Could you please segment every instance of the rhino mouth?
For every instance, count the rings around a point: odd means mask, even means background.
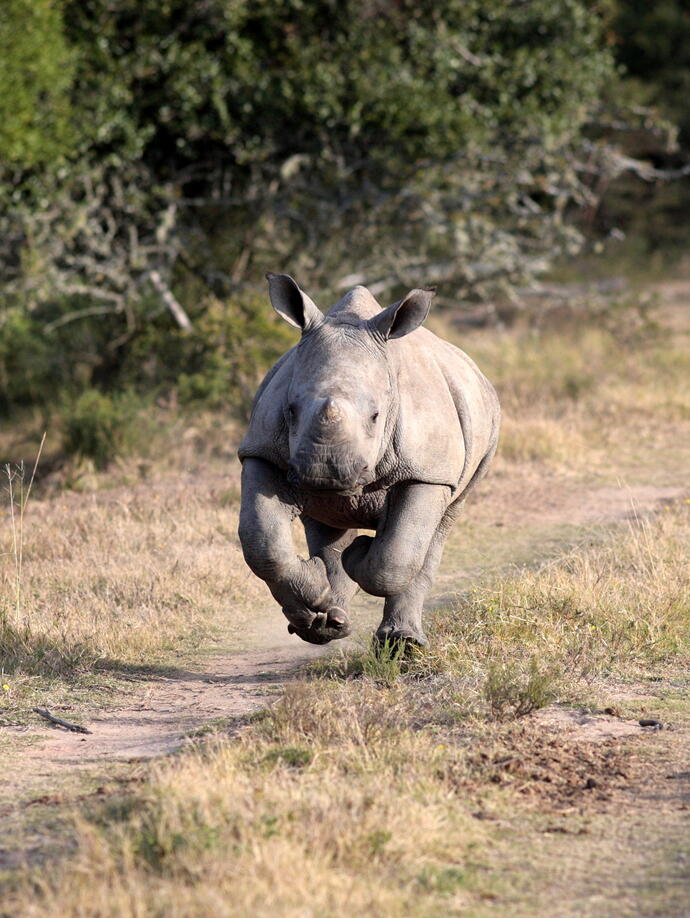
[[[361,493],[363,487],[370,482],[371,476],[368,466],[360,462],[337,463],[331,459],[324,461],[305,461],[302,457],[298,456],[288,462],[287,479],[290,484],[306,492],[322,493],[355,494]]]
[[[299,475],[293,468],[288,468],[287,479],[290,484],[305,492],[317,494],[334,493],[345,495],[359,494],[368,482],[368,477],[363,473],[354,478],[343,478],[331,476]]]
[[[364,480],[361,479],[354,483],[345,483],[332,479],[321,479],[301,480],[294,476],[287,476],[291,484],[296,485],[302,491],[312,494],[336,494],[344,496],[356,495],[361,493],[365,484]]]

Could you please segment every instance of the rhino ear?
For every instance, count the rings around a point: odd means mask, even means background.
[[[272,305],[276,312],[290,324],[301,329],[305,333],[317,327],[325,317],[314,303],[299,287],[291,276],[284,274],[267,273],[266,277],[269,283],[269,293]]]
[[[418,328],[427,317],[435,291],[434,287],[425,289],[415,289],[411,291],[400,301],[385,309],[368,321],[371,331],[385,340],[404,336]]]

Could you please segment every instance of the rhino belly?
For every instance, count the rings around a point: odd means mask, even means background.
[[[387,494],[387,490],[373,490],[354,495],[345,495],[334,493],[301,493],[300,507],[306,515],[327,525],[340,529],[363,528],[375,528],[384,508]]]

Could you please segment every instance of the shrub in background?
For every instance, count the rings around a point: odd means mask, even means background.
[[[98,469],[103,469],[115,458],[130,451],[135,446],[139,404],[131,393],[107,395],[95,390],[87,390],[62,409],[63,447],[67,453],[78,458],[90,459]]]
[[[43,402],[50,383],[50,350],[46,338],[38,331],[30,315],[18,310],[10,310],[0,315],[0,414],[7,414],[14,408],[18,406]]]
[[[274,315],[265,292],[249,291],[225,301],[212,299],[203,304],[191,333],[172,328],[165,322],[146,326],[130,347],[120,372],[120,380],[140,391],[156,391],[160,394],[176,394],[181,404],[202,403],[209,408],[248,412],[258,382],[268,367],[296,341],[296,333]]]
[[[71,432],[75,422],[81,430],[91,423],[89,416],[104,419],[106,429],[115,430],[115,416],[135,410],[136,395],[161,396],[186,405],[199,404],[216,409],[246,413],[259,380],[269,366],[295,342],[297,335],[274,315],[265,292],[250,291],[224,301],[213,298],[201,302],[193,316],[193,330],[188,333],[171,325],[167,313],[139,326],[130,339],[118,343],[114,327],[100,316],[90,317],[62,326],[59,321],[75,307],[70,299],[54,303],[49,318],[56,328],[45,331],[45,310],[38,316],[8,307],[0,324],[0,414],[8,415],[18,408],[34,404],[64,415],[66,448],[95,458],[98,447],[72,448],[90,439]],[[130,391],[130,396],[99,396],[95,389]]]

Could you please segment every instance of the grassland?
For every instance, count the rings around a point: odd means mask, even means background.
[[[130,916],[365,915],[681,915],[687,885],[687,738],[690,727],[690,604],[688,450],[690,427],[690,348],[684,316],[662,296],[654,315],[632,302],[610,311],[586,303],[532,325],[469,332],[445,319],[437,326],[464,346],[498,384],[507,420],[497,467],[449,545],[430,626],[431,650],[411,659],[375,658],[365,646],[319,660],[266,712],[230,735],[220,724],[179,757],[98,776],[99,795],[70,790],[58,824],[60,857],[50,859],[50,838],[23,869],[2,873],[0,915]],[[238,426],[202,416],[193,423],[171,417],[145,461],[129,460],[102,474],[82,467],[52,478],[39,479],[25,511],[19,594],[15,527],[8,506],[3,519],[2,608],[0,721],[26,722],[37,698],[79,714],[111,705],[120,674],[189,662],[221,644],[234,653],[247,645],[268,601],[264,590],[243,567],[235,534],[237,471],[231,460]],[[656,513],[583,513],[582,506],[620,482],[645,488]],[[635,721],[650,714],[675,728],[645,733]],[[0,757],[6,768],[27,754],[11,740]],[[554,490],[569,497],[553,506]]]
[[[500,914],[541,914],[554,883],[548,876],[556,855],[563,882],[578,863],[558,845],[525,863],[515,853],[526,845],[543,844],[543,834],[580,838],[609,827],[605,814],[633,807],[651,767],[640,758],[658,751],[613,739],[593,745],[558,735],[529,714],[554,701],[592,712],[643,715],[651,699],[622,697],[651,675],[677,690],[654,700],[654,714],[688,733],[689,721],[687,667],[690,657],[690,572],[686,548],[690,534],[690,506],[683,504],[657,519],[612,536],[600,547],[572,551],[558,562],[501,580],[489,594],[472,596],[466,606],[436,614],[433,652],[408,661],[353,654],[320,665],[317,672],[288,688],[283,699],[229,742],[220,732],[177,759],[152,767],[136,792],[95,807],[76,820],[77,851],[49,882],[35,877],[8,898],[6,914],[50,915],[58,901],[65,916],[336,915],[346,907],[356,914],[393,915],[480,914],[488,903]],[[657,802],[657,812],[647,820],[646,833],[667,844],[681,828]],[[615,856],[603,836],[597,843],[599,863]],[[601,910],[599,914],[641,914]]]

